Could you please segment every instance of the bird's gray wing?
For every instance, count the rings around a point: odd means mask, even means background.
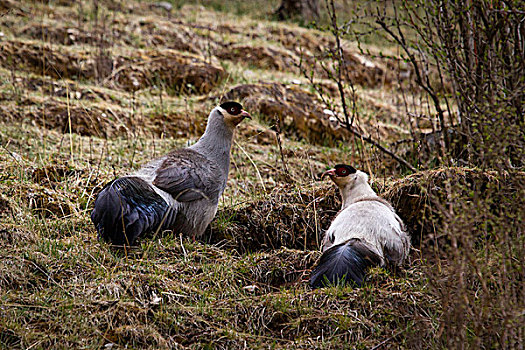
[[[221,170],[216,162],[207,158],[199,153],[195,151],[187,149],[181,149],[168,154],[156,171],[156,176],[152,184],[172,195],[175,200],[182,202],[187,202],[205,198],[212,200],[216,200],[223,187],[224,177]]]

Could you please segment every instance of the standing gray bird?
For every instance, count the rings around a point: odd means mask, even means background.
[[[97,196],[91,218],[101,238],[116,245],[133,245],[138,237],[157,230],[171,229],[194,238],[202,235],[216,214],[219,198],[225,189],[230,165],[230,151],[235,127],[246,118],[251,118],[238,102],[225,102],[213,109],[210,114],[205,132],[197,143],[187,148],[175,150],[150,162],[133,174],[119,178],[107,184]]]
[[[368,175],[348,165],[340,164],[324,173],[322,177],[328,175],[339,188],[342,199],[342,208],[327,230],[322,243],[322,256],[310,279],[310,287],[317,288],[329,284],[335,285],[354,282],[356,286],[361,286],[368,268],[374,266],[384,266],[386,262],[395,265],[400,265],[408,255],[411,241],[405,231],[403,223],[392,207],[389,202],[377,195],[368,183]]]

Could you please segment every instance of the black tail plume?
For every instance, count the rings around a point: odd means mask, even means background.
[[[114,180],[106,185],[96,198],[94,208],[91,215],[91,218],[98,232],[100,238],[115,245],[133,245],[135,241],[138,237],[158,228],[165,220],[164,216],[168,214],[168,205],[159,194],[156,193],[143,179],[136,177],[124,177]]]
[[[379,265],[381,261],[380,257],[369,249],[364,243],[357,239],[351,239],[348,242],[335,246],[324,252],[317,267],[312,274],[309,283],[312,288],[317,288],[329,285],[333,285],[353,283],[358,286],[361,286],[367,270],[370,267]]]

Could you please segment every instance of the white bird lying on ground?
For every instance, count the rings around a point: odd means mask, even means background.
[[[349,283],[361,286],[368,268],[374,266],[384,266],[387,262],[395,266],[401,265],[407,256],[410,248],[410,239],[405,231],[403,222],[395,212],[390,203],[377,195],[368,183],[368,175],[347,165],[341,164],[325,172],[322,177],[328,175],[339,188],[342,199],[342,208],[327,230],[322,243],[322,256],[310,279],[310,284],[312,288]]]
[[[133,245],[138,237],[159,229],[172,229],[177,232],[194,238],[202,235],[216,213],[219,199],[226,186],[230,162],[230,152],[234,130],[241,121],[251,116],[237,102],[226,102],[214,108],[210,114],[205,132],[197,143],[187,148],[175,150],[164,156],[151,161],[133,174],[119,178],[107,184],[97,196],[91,216],[100,238],[115,245]]]

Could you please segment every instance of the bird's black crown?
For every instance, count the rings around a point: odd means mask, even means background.
[[[356,173],[357,170],[353,167],[345,164],[337,164],[335,167],[337,175],[343,177],[352,174]]]
[[[232,115],[237,115],[241,113],[242,111],[242,105],[236,102],[230,101],[223,103],[219,106],[223,109]]]

